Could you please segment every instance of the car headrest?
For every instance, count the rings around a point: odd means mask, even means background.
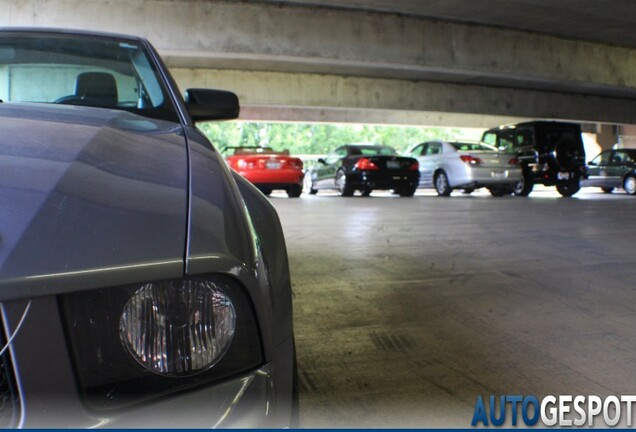
[[[85,72],[78,75],[76,82],[75,95],[82,98],[96,100],[106,106],[117,106],[118,100],[118,96],[116,82],[114,76],[109,73],[101,72]]]

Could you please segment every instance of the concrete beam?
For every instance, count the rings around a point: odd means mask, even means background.
[[[181,88],[194,87],[208,87],[234,90],[238,94],[243,107],[244,119],[274,120],[343,121],[436,125],[445,122],[447,126],[461,126],[461,124],[448,124],[455,120],[470,122],[466,126],[481,127],[492,126],[502,122],[495,119],[515,121],[520,118],[542,118],[561,119],[585,122],[591,121],[613,123],[636,124],[636,112],[633,108],[635,102],[627,99],[612,99],[596,96],[457,84],[312,74],[188,69],[173,68],[172,72]],[[487,116],[479,121],[476,114]],[[457,114],[444,119],[440,118],[452,113]],[[469,117],[459,117],[460,113]],[[402,113],[414,113],[409,116]]]
[[[387,117],[405,124],[420,115],[429,119],[437,113],[543,118],[559,118],[595,122],[636,123],[632,107],[636,99],[636,50],[608,46],[498,28],[437,21],[420,17],[262,3],[186,0],[0,0],[0,25],[56,26],[138,34],[149,38],[165,58],[184,88],[208,83],[212,86],[232,89],[240,93],[246,113],[273,118],[281,114],[297,119],[302,114],[312,114],[312,118],[336,119],[345,110],[350,118],[363,118],[366,112],[372,122],[381,113],[393,113]],[[399,121],[399,113],[415,113]]]
[[[589,94],[636,97],[636,50],[562,39],[525,32],[388,14],[258,3],[188,0],[20,0],[1,0],[0,25],[35,25],[77,27],[140,34],[150,38],[173,67],[222,68],[321,73],[407,79],[438,80],[550,90],[564,90]]]

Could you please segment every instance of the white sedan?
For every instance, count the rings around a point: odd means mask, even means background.
[[[512,193],[514,184],[522,179],[522,170],[518,160],[514,154],[497,151],[495,147],[479,142],[459,142],[431,141],[415,145],[408,154],[419,161],[420,179],[419,188],[435,188],[439,196],[449,196],[454,189],[461,189],[466,193],[470,193],[478,188],[487,187],[493,196],[503,196]]]

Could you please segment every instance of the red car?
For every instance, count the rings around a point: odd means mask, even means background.
[[[299,158],[290,156],[288,151],[278,152],[268,147],[254,147],[243,146],[239,147],[229,147],[223,150],[233,152],[226,159],[231,168],[247,179],[266,195],[271,194],[272,190],[277,189],[285,190],[290,198],[295,198],[301,196],[304,175],[303,170],[303,161]]]

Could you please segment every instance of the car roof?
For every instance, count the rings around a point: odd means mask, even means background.
[[[66,35],[86,36],[108,38],[119,40],[126,40],[139,42],[147,40],[145,38],[127,34],[123,34],[77,29],[56,28],[42,27],[12,27],[0,26],[0,33],[14,33],[37,34]]]
[[[353,147],[382,148],[392,148],[391,146],[379,144],[369,143],[350,143],[343,146],[348,147]]]
[[[579,127],[581,126],[577,123],[558,121],[541,120],[537,121],[532,121],[509,124],[506,124],[491,128],[483,133],[490,132],[501,130],[509,130],[514,129],[520,126],[546,126],[555,125],[569,127]]]

